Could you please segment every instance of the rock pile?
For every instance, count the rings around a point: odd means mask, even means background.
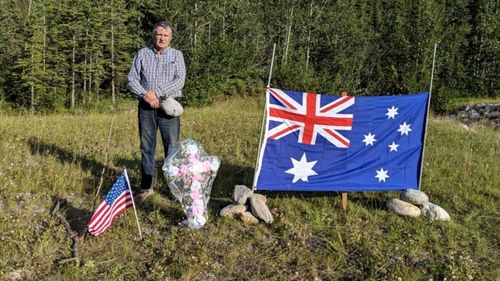
[[[244,222],[248,224],[255,224],[259,223],[259,219],[269,224],[273,222],[272,214],[266,204],[267,199],[264,195],[255,193],[249,188],[244,185],[236,185],[233,194],[233,203],[221,209],[220,214],[221,217],[239,217]]]
[[[432,220],[449,221],[451,216],[447,213],[444,209],[437,205],[430,202],[427,195],[423,192],[418,190],[408,189],[401,192],[400,199],[395,198],[387,201],[386,204],[387,209],[397,214],[405,216],[413,217],[417,217],[422,215]]]
[[[456,112],[448,116],[452,119],[460,121],[465,124],[468,125],[473,122],[484,121],[493,123],[496,128],[500,128],[500,104],[476,104],[478,105],[465,106],[461,108]]]

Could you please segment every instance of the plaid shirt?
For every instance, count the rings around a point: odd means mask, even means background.
[[[154,45],[140,50],[134,59],[132,66],[128,75],[128,87],[139,99],[149,90],[154,91],[158,97],[182,97],[182,89],[184,85],[186,73],[183,55],[181,51],[169,47],[158,53],[154,47]]]

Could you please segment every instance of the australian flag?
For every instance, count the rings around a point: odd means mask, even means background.
[[[428,92],[396,96],[380,96],[360,97],[323,95],[282,90],[271,88],[266,91],[266,108],[265,137],[259,155],[254,186],[258,190],[335,191],[383,191],[409,189],[417,189],[421,165],[428,97]]]

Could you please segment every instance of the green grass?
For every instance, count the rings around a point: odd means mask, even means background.
[[[500,104],[500,96],[496,97],[486,98],[460,98],[449,100],[446,105],[444,109],[447,112],[453,112],[461,109],[467,106],[481,104]]]
[[[457,124],[434,118],[430,118],[422,188],[434,203],[439,204],[451,214],[452,222],[432,222],[424,218],[411,219],[397,216],[385,210],[385,200],[398,196],[396,192],[380,193],[350,193],[347,213],[342,210],[340,196],[336,193],[266,193],[275,221],[272,225],[245,225],[238,220],[224,219],[217,216],[218,211],[230,202],[232,189],[236,183],[251,186],[261,124],[263,100],[255,98],[229,99],[205,108],[187,108],[182,118],[182,138],[192,138],[201,143],[206,151],[222,158],[223,164],[215,182],[210,203],[210,219],[203,229],[191,230],[177,225],[184,218],[180,206],[169,194],[162,179],[156,180],[155,189],[159,191],[148,204],[141,206],[138,211],[145,238],[139,241],[133,211],[129,209],[101,238],[81,237],[79,241],[79,256],[82,262],[59,265],[58,261],[70,257],[72,242],[64,227],[51,213],[57,201],[66,200],[62,211],[74,230],[81,234],[94,208],[94,196],[103,167],[107,167],[101,194],[105,193],[123,168],[128,168],[133,187],[138,185],[140,155],[138,150],[137,113],[134,106],[113,113],[36,116],[0,116],[0,254],[0,276],[17,271],[25,280],[351,280],[498,280],[500,276],[499,252],[500,136],[489,128],[466,130]],[[108,162],[105,158],[109,126],[114,117],[114,123]]]

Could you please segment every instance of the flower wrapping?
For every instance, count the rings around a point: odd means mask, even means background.
[[[187,139],[179,143],[177,149],[165,159],[162,169],[169,188],[172,193],[180,202],[187,217],[187,225],[192,228],[200,228],[206,223],[208,214],[208,204],[213,183],[220,165],[220,159],[216,156],[209,156],[197,142],[191,139]]]

